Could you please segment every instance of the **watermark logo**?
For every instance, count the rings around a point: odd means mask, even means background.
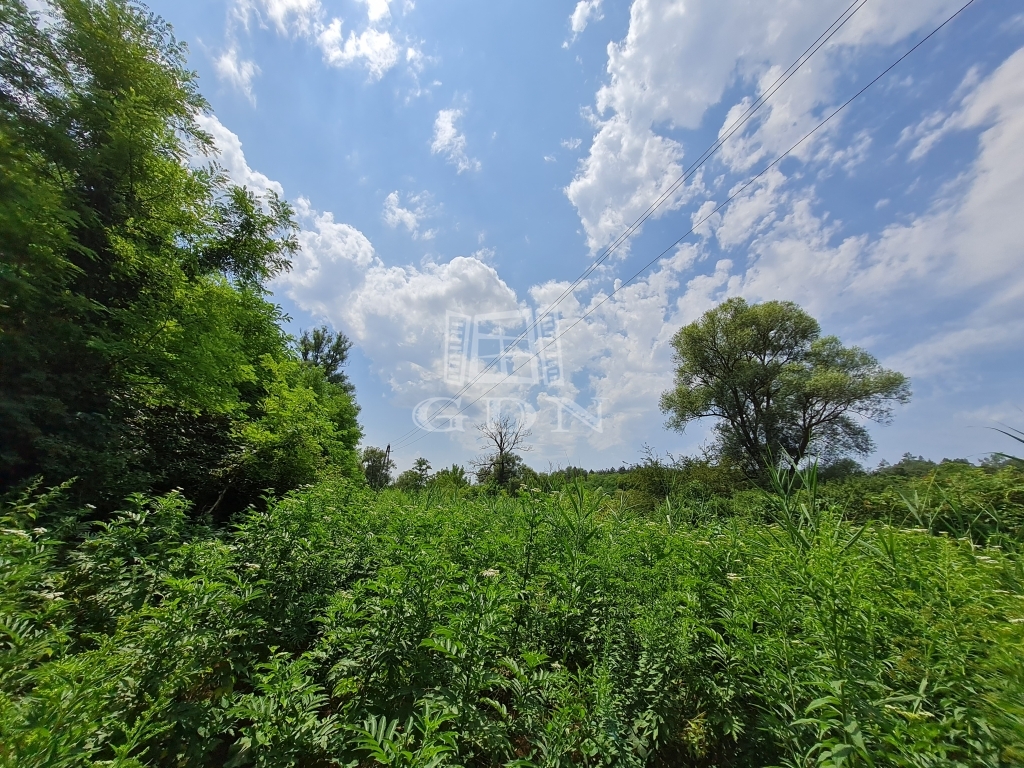
[[[425,399],[413,408],[413,421],[418,428],[431,432],[441,432],[464,431],[465,416],[461,412],[462,398],[440,397]]]
[[[557,334],[557,318],[549,313],[535,323],[532,310],[526,308],[515,311],[472,315],[451,312],[446,313],[445,356],[445,382],[461,386],[473,380],[483,383],[497,383],[559,386],[564,383],[560,341]]]
[[[450,311],[446,313],[444,351],[444,381],[460,387],[470,383],[539,386],[558,389],[566,383],[556,315],[546,314],[536,319],[532,309],[523,308],[512,311],[471,315]],[[467,418],[462,397],[435,397],[423,400],[413,408],[412,417],[417,428],[431,432],[464,432]],[[538,402],[550,403],[556,412],[552,432],[569,432],[573,423],[581,424],[591,431],[603,432],[601,402],[596,400],[589,409],[567,398],[543,392],[538,395]],[[527,430],[537,422],[537,409],[530,403],[517,397],[495,396],[468,404],[480,406],[489,423],[503,414],[510,414]]]

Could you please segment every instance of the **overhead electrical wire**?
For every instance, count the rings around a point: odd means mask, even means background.
[[[550,339],[546,345],[517,366],[501,381],[497,382],[458,411],[452,418],[462,414],[522,368],[545,351],[573,328],[584,320],[617,293],[623,289],[677,246],[705,222],[731,202],[754,183],[791,154],[854,101],[951,22],[976,1],[969,0],[967,2],[833,111],[787,150],[728,197],[712,211],[699,220],[683,235],[676,240],[629,278],[618,286],[569,326]],[[410,446],[431,432],[425,432],[412,440],[403,442],[396,450]]]
[[[631,224],[550,304],[539,314],[509,346],[513,348],[526,338],[566,298],[624,243],[688,180],[719,150],[729,138],[746,125],[777,91],[866,4],[869,0],[854,0],[826,30],[818,36],[790,66],[755,99],[739,117],[735,119],[701,155],[683,171],[655,201]],[[462,386],[451,398],[457,398],[464,394],[500,360],[500,354],[475,375],[472,380]],[[420,427],[414,427],[396,440],[400,443],[418,431]],[[440,413],[439,409],[427,421]]]

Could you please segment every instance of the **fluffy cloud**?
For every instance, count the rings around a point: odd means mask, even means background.
[[[588,157],[581,161],[580,171],[565,190],[579,214],[591,252],[596,252],[610,243],[656,199],[666,192],[681,174],[682,147],[674,140],[657,135],[650,129],[638,131],[627,116],[616,115],[602,123],[595,137]],[[682,203],[681,196],[677,195],[662,207],[662,212],[677,209]],[[624,246],[619,253],[627,252]]]
[[[444,264],[429,263],[420,268],[412,266],[379,267],[369,270],[364,281],[349,297],[338,318],[361,344],[372,344],[374,361],[397,395],[409,392],[441,394],[424,387],[441,382],[443,358],[443,341],[446,313],[450,311],[468,315],[515,310],[518,305],[516,295],[499,276],[494,268],[473,257],[457,257]]]
[[[584,31],[591,20],[600,21],[603,17],[601,7],[604,0],[579,0],[570,18],[570,27],[573,34],[571,40],[562,44],[565,49]]]
[[[588,398],[601,403],[602,430],[598,432],[579,427],[562,439],[565,448],[584,441],[598,451],[628,444],[635,440],[640,426],[645,432],[661,420],[657,405],[658,395],[671,385],[671,333],[689,316],[671,300],[680,287],[683,274],[692,266],[698,255],[694,247],[687,245],[665,259],[650,273],[626,287],[616,280],[613,293],[606,288],[585,284],[559,305],[562,332],[561,349],[564,366],[572,375],[562,394],[585,406]],[[540,308],[551,304],[568,286],[561,283],[547,283],[531,290],[531,296]],[[554,414],[542,412],[541,417],[551,419]]]
[[[467,141],[464,134],[460,132],[456,124],[463,115],[462,109],[443,109],[438,112],[434,125],[434,130],[431,148],[432,154],[444,154],[450,164],[455,165],[459,174],[467,170],[478,171],[481,166],[480,161],[469,157],[467,153]]]
[[[252,80],[261,71],[254,61],[240,59],[236,45],[231,45],[216,59],[215,66],[218,77],[243,93],[254,106],[256,101],[252,88]]]
[[[629,30],[624,40],[609,45],[608,82],[596,93],[596,131],[589,154],[565,192],[578,211],[591,251],[598,251],[621,232],[621,223],[634,221],[682,172],[683,146],[664,134],[664,130],[700,128],[709,108],[720,103],[728,88],[738,83],[761,93],[834,20],[835,6],[804,0],[753,4],[738,0],[635,0],[631,7]],[[835,80],[852,48],[892,43],[943,16],[960,3],[953,1],[908,0],[895,6],[866,4],[821,53],[774,96],[747,137],[733,137],[721,155],[733,169],[744,170],[765,156],[786,148],[816,122],[816,112],[832,99]],[[670,210],[689,193],[684,186],[660,212]],[[744,111],[750,102],[745,100],[731,109],[726,125]],[[827,150],[810,142],[800,150],[800,157]],[[827,142],[827,131],[815,141]]]
[[[431,229],[421,232],[420,227],[421,222],[432,214],[429,194],[425,192],[409,196],[406,207],[401,206],[401,199],[398,191],[394,191],[386,197],[382,216],[386,224],[393,229],[403,227],[416,239],[430,240],[436,236],[436,230]]]
[[[346,39],[342,36],[342,20],[335,18],[317,35],[317,42],[323,52],[325,61],[334,66],[342,67],[361,62],[369,71],[372,77],[379,79],[398,62],[400,50],[388,31],[369,28],[357,35],[352,30]]]
[[[281,35],[308,35],[312,34],[323,15],[323,9],[319,0],[238,0],[235,7],[235,15],[247,25],[251,14],[271,21]]]
[[[357,34],[355,30],[349,31],[347,37],[343,31],[343,19],[336,17],[329,18],[321,0],[236,0],[235,15],[247,28],[250,18],[257,17],[263,24],[268,22],[282,35],[308,39],[319,47],[327,64],[338,67],[362,65],[374,79],[379,79],[399,62],[402,50],[387,27],[391,20],[389,0],[363,0],[367,13],[367,25]],[[415,48],[408,48],[406,58],[412,62]]]
[[[282,290],[304,309],[317,316],[338,320],[336,305],[341,302],[362,283],[369,269],[382,266],[370,242],[358,229],[348,224],[336,222],[332,213],[315,211],[304,197],[298,199],[296,210],[301,228],[298,236],[300,251],[294,260],[291,271],[278,278],[274,290]]]
[[[368,18],[371,23],[376,23],[390,18],[390,0],[364,0],[367,7]]]
[[[283,197],[285,191],[280,183],[270,179],[264,174],[250,168],[245,158],[239,137],[223,125],[215,115],[200,114],[196,118],[199,127],[212,137],[218,153],[217,158],[233,183],[247,187],[255,193],[262,195],[271,190]]]

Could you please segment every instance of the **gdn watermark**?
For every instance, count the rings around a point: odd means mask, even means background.
[[[423,400],[413,408],[413,421],[418,428],[431,432],[447,432],[464,431],[468,417],[462,406],[464,397],[437,397]],[[570,399],[552,396],[542,393],[538,399],[551,402],[556,411],[556,420],[551,432],[570,432],[569,426],[574,422],[578,422],[592,431],[603,432],[601,400],[594,401],[591,411]],[[537,419],[537,410],[528,402],[515,397],[487,398],[476,404],[484,409],[486,421],[491,422],[501,414],[512,413],[518,422],[526,429],[533,428]]]
[[[446,312],[444,352],[444,378],[447,383],[460,386],[470,383],[540,386],[556,390],[566,383],[558,330],[558,319],[553,313],[534,319],[533,309],[523,308],[519,310],[471,315],[455,312]],[[417,428],[432,432],[464,432],[469,408],[463,409],[464,397],[434,397],[422,401],[413,408],[412,417]],[[577,422],[592,431],[602,432],[602,413],[600,401],[594,401],[589,409],[570,399],[546,392],[538,394],[538,404],[548,403],[556,410],[552,432],[569,432],[572,425]],[[537,422],[537,409],[527,401],[512,397],[492,397],[476,402],[465,400],[477,410],[484,410],[487,423],[503,414],[510,414],[527,430]]]

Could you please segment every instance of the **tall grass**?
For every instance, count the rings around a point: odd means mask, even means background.
[[[7,506],[0,527],[0,557],[5,576],[0,593],[0,764],[7,766],[577,766],[1010,766],[1024,762],[1024,593],[1017,555],[925,525],[844,519],[844,510],[819,494],[814,476],[782,476],[754,514],[724,518],[672,503],[643,514],[576,483],[556,493],[529,492],[514,498],[461,499],[459,489],[409,495],[391,491],[375,494],[343,484],[319,485],[252,512],[228,533],[194,523],[181,497],[135,498],[113,522],[85,527],[46,510],[53,498],[24,498]]]

